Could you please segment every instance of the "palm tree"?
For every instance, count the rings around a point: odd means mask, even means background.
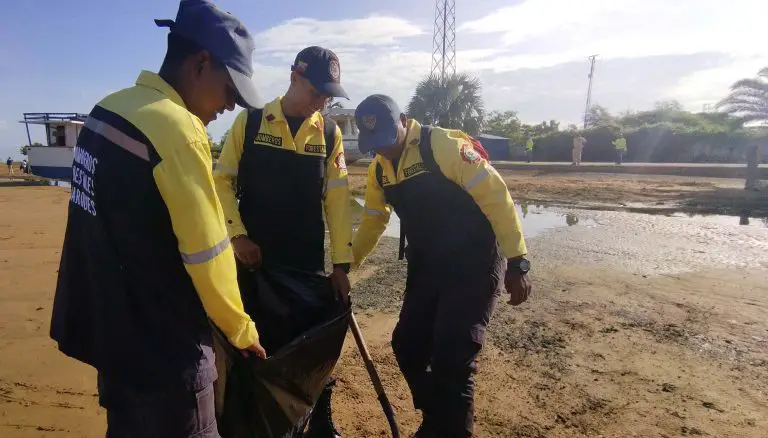
[[[430,76],[420,81],[406,109],[408,116],[426,124],[435,124],[445,128],[460,129],[471,135],[477,135],[483,125],[485,113],[481,92],[481,85],[480,80],[465,73],[458,73],[450,76],[441,81],[438,77]]]
[[[331,108],[337,108],[341,109],[344,108],[343,103],[335,98],[331,98],[328,102],[328,103],[326,108],[330,109]]]
[[[331,109],[343,109],[344,107],[343,103],[335,98],[331,98],[326,104],[324,108],[320,111],[323,115],[327,115]]]
[[[763,123],[768,123],[768,66],[759,71],[758,77],[739,80],[731,86],[731,93],[716,105],[723,112],[730,115],[738,117],[742,123],[756,122]]]

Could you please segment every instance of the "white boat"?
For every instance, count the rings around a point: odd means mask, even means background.
[[[329,108],[323,112],[324,117],[328,117],[336,121],[342,132],[346,164],[350,164],[364,157],[360,152],[358,146],[358,129],[355,122],[354,109],[336,108]]]
[[[61,180],[71,180],[73,155],[78,136],[88,115],[79,113],[23,113],[24,119],[19,122],[25,124],[28,136],[29,144],[27,154],[31,174],[45,178]],[[29,125],[40,125],[45,127],[46,133],[46,144],[42,146],[31,146],[32,142],[29,129]]]

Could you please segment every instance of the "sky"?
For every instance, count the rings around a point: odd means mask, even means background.
[[[753,76],[768,63],[768,46],[764,31],[768,0],[456,0],[457,69],[481,78],[486,110],[515,110],[524,122],[558,119],[564,126],[583,117],[590,55],[597,54],[592,100],[614,112],[649,109],[658,100],[676,99],[693,112],[718,102],[737,79]],[[0,19],[0,156],[20,158],[18,148],[28,142],[23,124],[18,123],[24,112],[89,112],[95,103],[109,93],[131,86],[142,69],[157,71],[164,55],[167,30],[155,27],[153,18],[175,18],[178,0],[135,0],[131,1],[71,0],[66,2],[27,0],[4,2]],[[342,0],[268,2],[252,0],[218,0],[218,6],[238,16],[255,37],[254,80],[263,97],[271,99],[285,92],[294,56],[303,46],[320,45],[334,50],[340,58],[342,83],[351,96],[344,106],[352,108],[369,93],[389,94],[405,107],[418,81],[430,72],[434,8],[433,0],[391,0],[385,3]],[[209,125],[209,132],[217,141],[233,121],[237,110]],[[32,126],[32,141],[43,141],[44,129]]]

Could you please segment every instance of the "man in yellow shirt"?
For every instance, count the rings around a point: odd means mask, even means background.
[[[51,335],[63,353],[97,368],[100,404],[107,410],[108,437],[218,437],[212,385],[216,377],[210,318],[236,347],[265,357],[253,321],[244,311],[236,279],[235,261],[211,174],[211,156],[205,126],[219,114],[234,108],[236,102],[250,107],[260,104],[252,79],[253,40],[239,20],[205,0],[182,0],[175,20],[156,20],[158,26],[170,27],[167,52],[159,74],[142,71],[134,86],[107,96],[94,107],[83,127],[74,152],[71,198],[51,324]]]
[[[348,97],[340,84],[340,67],[338,57],[329,49],[313,46],[300,51],[291,67],[290,86],[286,94],[258,109],[241,112],[231,128],[214,171],[216,189],[223,207],[227,226],[239,264],[241,292],[245,295],[257,293],[247,271],[250,267],[261,265],[283,266],[307,272],[325,272],[325,216],[330,234],[333,284],[346,300],[350,288],[347,275],[352,259],[351,242],[352,232],[350,195],[341,132],[333,120],[324,118],[320,112],[332,97]],[[333,437],[338,435],[330,419],[331,384],[322,395],[312,414],[309,437]],[[275,333],[267,327],[261,330],[268,353],[272,354],[290,340],[282,333]]]
[[[627,150],[627,143],[626,139],[623,134],[624,133],[619,133],[618,138],[611,143],[615,146],[616,152],[616,164],[621,165],[623,161],[624,155]]]
[[[460,131],[420,125],[417,121],[407,119],[392,99],[383,95],[371,95],[356,108],[360,152],[377,154],[369,168],[364,212],[360,228],[353,241],[355,265],[361,264],[376,245],[386,227],[392,207],[397,214],[408,244],[405,253],[408,263],[405,297],[399,320],[393,334],[392,345],[397,361],[410,387],[416,408],[422,410],[423,422],[416,437],[471,437],[473,426],[474,373],[476,369],[476,358],[482,347],[486,328],[496,302],[504,286],[511,296],[510,303],[515,306],[525,301],[532,290],[527,272],[530,267],[520,221],[504,181],[488,161],[486,152],[476,141]]]

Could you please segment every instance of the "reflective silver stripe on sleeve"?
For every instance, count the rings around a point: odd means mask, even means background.
[[[489,176],[489,172],[487,168],[482,168],[473,178],[464,185],[464,189],[468,191],[469,190]]]
[[[366,207],[364,210],[365,213],[372,216],[381,216],[385,214],[386,213],[379,210],[378,210]]]
[[[329,180],[327,184],[327,190],[334,189],[334,188],[343,187],[348,185],[348,181],[345,177],[344,179],[337,179]]]
[[[110,125],[91,116],[85,122],[84,127],[98,134],[132,154],[149,162],[149,150],[148,146],[132,138]]]
[[[225,250],[230,245],[230,241],[229,237],[227,237],[217,244],[210,248],[202,251],[190,254],[181,253],[184,264],[199,264],[204,263],[212,259]]]
[[[214,172],[218,173],[222,173],[231,176],[237,176],[238,174],[238,169],[232,168],[221,164],[217,162],[214,168]]]

